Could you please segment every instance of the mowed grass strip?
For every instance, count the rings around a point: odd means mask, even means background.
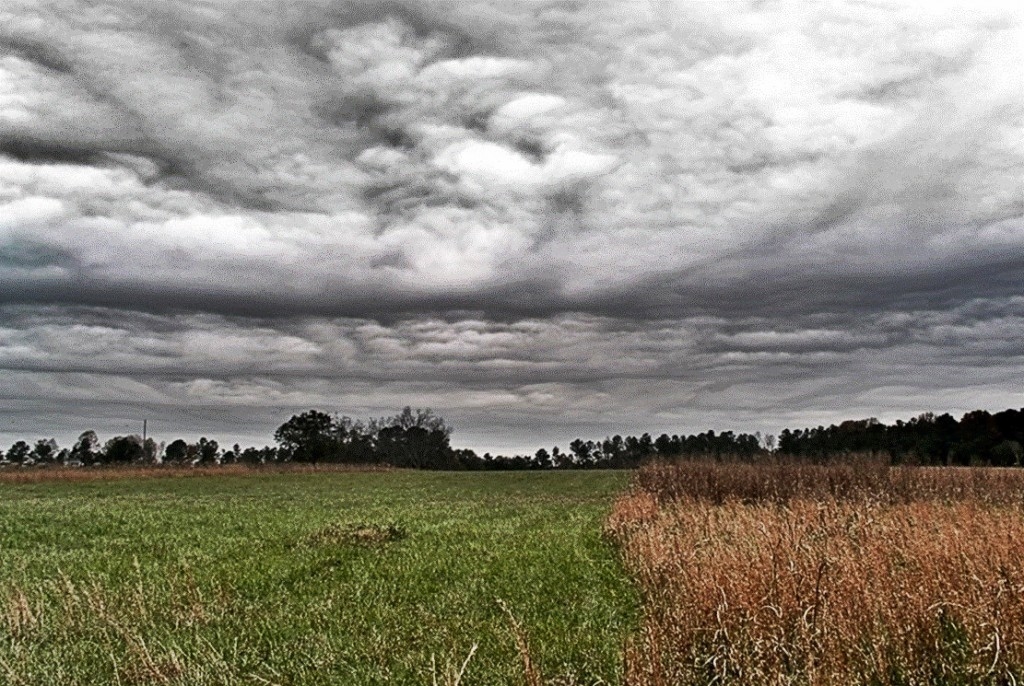
[[[461,677],[461,684],[521,684],[540,676],[547,683],[578,684],[620,683],[625,637],[636,629],[638,598],[612,547],[600,534],[612,500],[630,478],[622,472],[502,473],[329,472],[314,473],[243,473],[186,479],[154,478],[0,485],[0,684],[453,684]],[[528,645],[530,667],[525,669],[522,645]]]

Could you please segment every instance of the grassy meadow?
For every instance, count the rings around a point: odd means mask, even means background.
[[[152,469],[123,479],[87,471],[65,480],[13,475],[0,489],[0,684],[55,684],[590,684],[621,683],[623,646],[637,625],[639,596],[601,530],[611,504],[631,478],[624,472],[498,473],[376,472],[321,470],[263,472],[232,469],[183,479]]]
[[[373,471],[313,467],[18,471],[0,473],[0,684],[412,684],[696,686],[737,685],[991,686],[1024,682],[1024,470],[896,467],[867,462],[845,465],[706,463],[651,464],[637,471],[451,472]]]
[[[626,685],[635,686],[706,684],[907,685],[1024,684],[1024,471],[976,468],[891,468],[879,464],[835,465],[682,463],[641,469],[631,491],[619,499],[607,524],[608,535],[622,546],[627,566],[638,580],[644,596],[644,626],[626,650]]]

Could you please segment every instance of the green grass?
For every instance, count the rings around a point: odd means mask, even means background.
[[[0,684],[434,684],[455,683],[454,674],[474,648],[461,684],[523,684],[528,680],[503,602],[525,630],[533,660],[546,682],[565,684],[619,683],[623,642],[637,622],[638,595],[599,530],[614,495],[625,487],[629,474],[616,472],[508,473],[336,473],[260,474],[0,486]]]

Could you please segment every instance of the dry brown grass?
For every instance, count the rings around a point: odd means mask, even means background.
[[[504,600],[498,599],[498,604],[508,619],[510,630],[515,641],[521,662],[525,682],[527,686],[543,686],[544,680],[536,664],[529,643],[529,638],[522,624],[516,617]]]
[[[83,467],[48,466],[44,467],[23,467],[11,466],[0,469],[0,484],[23,484],[59,481],[80,482],[131,479],[142,479],[180,477],[198,477],[222,475],[243,476],[256,475],[394,471],[392,467],[380,465],[318,464],[291,464],[274,465],[250,465],[240,464],[195,466],[173,465],[134,465]]]
[[[622,546],[626,562],[642,586],[646,605],[642,633],[626,651],[627,685],[694,684],[1016,684],[1024,673],[1024,511],[1020,501],[1024,476],[1018,472],[958,469],[887,469],[879,466],[835,467],[682,464],[650,466],[638,475],[636,487],[615,504],[606,532]]]
[[[793,499],[873,500],[890,503],[930,501],[968,501],[987,504],[1024,504],[1024,470],[1008,468],[918,467],[889,467],[888,462],[868,457],[856,457],[845,463],[823,465],[801,462],[782,461],[759,464],[735,461],[691,461],[654,463],[638,471],[634,483],[636,488],[653,495],[661,502],[690,498],[719,504],[729,501],[785,503]]]

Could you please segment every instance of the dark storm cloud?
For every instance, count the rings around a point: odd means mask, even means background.
[[[452,58],[456,59],[494,50],[499,47],[499,36],[495,28],[487,26],[485,13],[480,11],[465,13],[459,21],[445,16],[446,8],[426,3],[391,1],[356,0],[352,2],[321,4],[300,8],[300,14],[286,32],[286,39],[303,52],[326,64],[330,64],[330,49],[322,40],[325,29],[340,29],[383,22],[392,19],[399,21],[421,40],[440,36],[443,42],[443,49],[434,56],[435,60]]]
[[[37,111],[38,124],[13,125],[0,147],[18,162],[100,165],[116,154],[149,161],[157,168],[143,180],[159,189],[199,194],[217,202],[214,212],[283,213],[266,231],[278,233],[293,212],[318,213],[323,223],[304,249],[313,250],[318,238],[329,253],[352,251],[348,238],[371,239],[350,261],[328,254],[322,272],[355,271],[352,280],[334,287],[263,293],[207,273],[201,289],[97,265],[67,281],[28,288],[42,301],[113,305],[117,289],[131,290],[127,306],[160,309],[162,299],[196,311],[360,315],[475,308],[501,317],[578,310],[643,317],[680,316],[728,305],[768,308],[781,298],[790,307],[839,307],[872,291],[858,286],[866,266],[834,259],[879,204],[896,200],[896,213],[878,221],[867,238],[876,240],[880,231],[909,234],[896,244],[869,246],[863,261],[881,258],[882,294],[916,292],[921,270],[909,269],[907,289],[899,265],[885,264],[886,250],[902,253],[918,243],[913,217],[939,212],[936,183],[950,184],[949,169],[917,168],[908,182],[890,149],[917,145],[936,128],[925,107],[953,95],[944,79],[966,78],[985,43],[982,32],[968,33],[948,56],[925,42],[906,55],[869,55],[863,62],[893,76],[933,84],[906,101],[923,132],[895,132],[886,140],[836,156],[813,148],[796,155],[765,139],[785,132],[755,96],[736,96],[710,79],[668,92],[642,59],[617,63],[608,52],[613,40],[645,28],[643,15],[612,31],[575,6],[514,6],[503,15],[491,7],[358,3],[308,4],[294,10],[263,3],[262,13],[227,5],[198,13],[174,4],[162,11],[125,10],[113,25],[94,26],[52,6],[43,11],[68,31],[13,39],[41,54],[49,39],[83,65],[71,78],[41,79],[83,106],[113,108],[117,116],[106,136],[85,116],[77,134],[47,124],[47,106]],[[675,18],[703,28],[669,26],[640,48],[652,59],[669,49],[658,41],[685,37],[698,47],[678,46],[678,79],[698,79],[716,63],[716,45],[739,65],[728,78],[761,77],[744,71],[761,29],[730,37],[714,18],[690,12]],[[847,181],[831,188],[806,187],[821,196],[757,199],[758,183],[825,163],[821,178]],[[871,102],[875,81],[869,75],[838,92],[837,105]],[[942,157],[977,165],[975,124],[968,122],[970,146],[945,146]],[[697,93],[722,107],[689,134]],[[156,55],[133,65],[139,77],[111,81],[112,62],[128,64],[148,48]],[[943,216],[940,230],[981,227],[960,208]],[[641,206],[656,195],[675,196],[676,218]],[[185,121],[170,121],[159,98],[180,84],[173,102]],[[570,75],[592,82],[598,65],[602,73],[593,95],[574,91]],[[956,268],[949,256],[923,251],[932,270]],[[113,37],[110,56],[89,49],[94,34]],[[695,157],[669,140],[681,133],[683,146],[702,139],[706,150]],[[783,29],[801,34],[800,18],[781,15]],[[467,272],[462,288],[447,288],[450,272]],[[176,253],[205,252],[199,235],[194,246],[173,246]],[[734,208],[762,204],[763,220]],[[121,240],[137,245],[129,215]],[[579,34],[571,46],[551,44],[566,40],[565,25]],[[641,113],[638,102],[653,95],[659,104]],[[243,77],[255,85],[256,100],[236,82]],[[829,287],[821,288],[823,261],[831,271]],[[631,192],[625,205],[611,207],[612,197]],[[942,161],[925,151],[909,161]],[[429,243],[436,259],[417,259]],[[283,144],[291,157],[266,153]],[[273,251],[264,257],[268,271],[275,271]],[[364,225],[356,229],[338,224],[354,219]]]
[[[664,320],[642,324],[578,314],[502,324],[473,318],[408,320],[386,325],[367,319],[252,320],[205,315],[125,315],[116,310],[15,307],[1,312],[0,361],[9,374],[4,397],[26,401],[36,395],[49,399],[41,404],[104,408],[124,407],[126,393],[156,416],[184,425],[197,407],[225,416],[251,406],[259,416],[275,417],[313,405],[353,414],[380,414],[403,402],[441,405],[459,428],[472,432],[486,426],[526,424],[563,443],[586,428],[594,434],[653,429],[671,431],[711,427],[771,430],[780,404],[788,416],[848,416],[849,408],[867,415],[906,414],[902,404],[958,389],[943,407],[962,411],[1005,381],[1019,379],[1024,298],[972,302],[953,310],[910,311],[875,314],[851,329],[843,316],[815,314],[782,322],[773,318]],[[893,399],[878,398],[879,378],[892,390]],[[493,438],[487,445],[527,446]]]
[[[63,267],[74,265],[74,256],[68,252],[57,249],[42,243],[35,243],[30,240],[14,240],[0,247],[0,268],[19,270],[23,269],[32,270],[54,266]]]
[[[55,163],[89,165],[103,162],[103,154],[96,150],[72,145],[62,145],[58,143],[34,141],[26,138],[11,137],[7,139],[0,139],[0,154],[6,155],[20,162],[33,163]]]
[[[409,403],[445,410],[476,446],[528,447],[525,427],[536,427],[538,442],[625,430],[774,429],[786,423],[878,414],[1019,404],[1024,240],[1024,106],[1015,74],[1024,58],[1020,9],[994,4],[971,9],[886,4],[660,3],[191,2],[90,4],[64,0],[0,8],[0,387],[11,428],[94,416],[108,428],[137,410],[163,413],[176,427],[208,421],[244,436],[308,405],[372,415]]]
[[[63,74],[71,74],[75,71],[73,62],[64,55],[58,47],[24,36],[10,35],[0,32],[0,53],[16,56],[31,62],[47,70]]]

